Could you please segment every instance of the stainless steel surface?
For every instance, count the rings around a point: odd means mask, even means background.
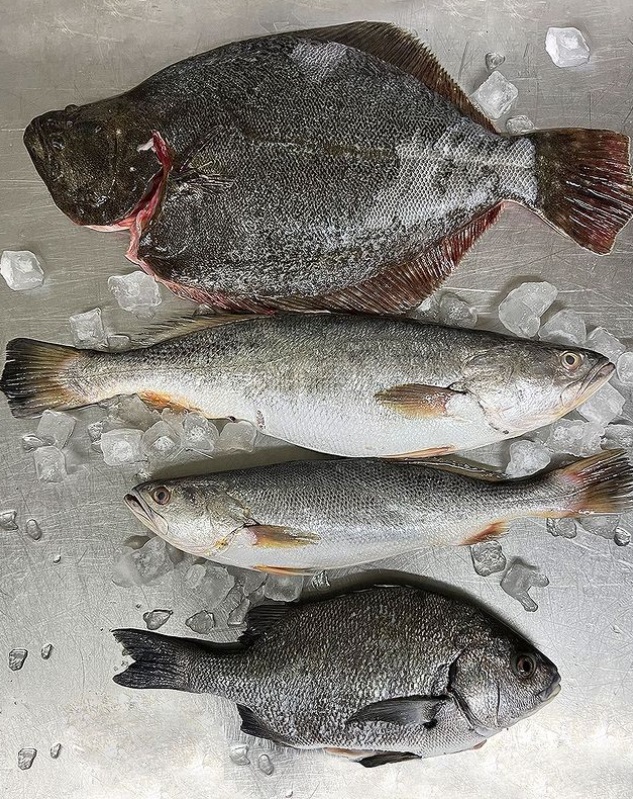
[[[110,681],[122,657],[108,630],[117,626],[143,626],[142,613],[160,607],[175,611],[164,632],[187,635],[184,619],[202,607],[202,600],[173,574],[147,587],[122,589],[111,582],[112,561],[129,535],[143,532],[120,500],[135,478],[106,466],[89,450],[84,422],[99,415],[94,411],[80,412],[81,429],[73,448],[77,467],[60,486],[37,483],[31,455],[22,450],[19,438],[36,425],[12,419],[1,400],[0,510],[17,509],[20,532],[0,531],[0,792],[8,798],[147,799],[249,797],[317,799],[333,796],[518,797],[630,797],[633,780],[633,697],[629,677],[633,654],[633,550],[582,532],[572,541],[552,537],[537,523],[515,525],[504,544],[505,553],[540,565],[551,584],[534,592],[540,609],[530,614],[500,589],[497,578],[476,576],[467,549],[421,554],[392,564],[463,588],[512,623],[558,664],[564,685],[560,696],[540,713],[488,742],[482,751],[370,771],[319,753],[298,754],[253,741],[250,767],[229,761],[229,744],[242,741],[233,707],[217,699],[173,693],[124,691]],[[101,305],[111,326],[125,333],[140,326],[132,316],[115,309],[106,278],[131,270],[124,258],[126,236],[98,234],[74,227],[53,204],[21,144],[22,129],[33,116],[48,109],[104,97],[131,86],[165,64],[234,39],[265,32],[365,18],[392,20],[417,31],[469,93],[486,77],[484,54],[497,50],[508,57],[501,70],[521,91],[514,112],[528,114],[538,127],[580,125],[633,132],[633,18],[630,1],[436,0],[427,3],[345,0],[289,3],[235,0],[34,0],[26,4],[2,0],[0,34],[0,249],[31,249],[41,257],[48,277],[42,288],[19,294],[0,284],[2,343],[18,334],[69,342],[68,316]],[[522,277],[546,278],[561,288],[560,303],[632,343],[633,301],[633,225],[623,232],[612,255],[603,259],[584,252],[523,210],[510,208],[448,283],[485,314]],[[548,25],[575,25],[583,30],[593,51],[589,65],[564,71],[554,66],[543,48]],[[8,671],[8,651],[16,646],[30,650],[22,670]],[[18,771],[17,754],[22,747],[38,748],[31,770]],[[269,777],[255,766],[258,752],[267,750],[276,769]],[[44,535],[34,543],[23,531],[28,518],[38,519]],[[172,299],[160,311],[163,318],[189,306]],[[55,646],[49,660],[40,658],[40,648],[49,641]],[[55,742],[63,744],[58,760],[48,755]]]

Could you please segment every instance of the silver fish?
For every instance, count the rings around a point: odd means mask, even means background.
[[[555,665],[517,633],[470,604],[409,586],[379,586],[302,604],[262,605],[249,611],[241,645],[230,647],[129,629],[113,631],[115,636],[135,662],[113,680],[128,688],[162,688],[216,695],[235,701],[245,733],[301,749],[322,749],[357,759],[366,767],[415,758],[425,758],[480,747],[489,737],[539,710],[560,691],[560,677]]]
[[[104,229],[131,229],[130,258],[181,294],[226,310],[315,309],[398,312],[416,305],[446,278],[477,239],[494,223],[506,201],[520,202],[588,249],[605,254],[633,212],[628,136],[605,130],[555,129],[517,137],[501,136],[416,37],[387,23],[359,22],[328,28],[280,34],[230,44],[171,65],[126,93],[90,104],[42,114],[28,125],[23,138],[37,169],[59,207],[77,223]]]
[[[414,320],[320,314],[209,318],[194,323],[194,327],[169,327],[169,336],[151,346],[120,353],[81,350],[24,339],[10,341],[0,388],[7,396],[14,416],[33,416],[48,408],[71,409],[103,401],[116,395],[136,393],[151,403],[189,408],[212,418],[234,417],[252,422],[266,434],[306,448],[343,456],[425,456],[472,448],[518,435],[552,422],[590,397],[613,374],[614,366],[604,356],[588,350],[517,339],[487,332],[423,324]]]
[[[349,566],[410,552],[424,547],[471,544],[502,534],[511,520],[526,517],[562,517],[593,513],[619,513],[633,508],[633,467],[622,450],[602,453],[526,479],[507,479],[488,473],[477,479],[460,473],[458,464],[445,470],[415,463],[355,459],[294,462],[201,476],[146,482],[133,489],[124,500],[138,520],[171,544],[194,555],[241,567],[275,571],[308,571]]]

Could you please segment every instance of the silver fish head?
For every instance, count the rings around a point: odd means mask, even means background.
[[[161,172],[160,162],[150,147],[142,148],[153,135],[141,122],[123,118],[116,99],[100,102],[83,106],[69,105],[63,110],[51,111],[33,119],[24,132],[23,140],[36,169],[58,207],[76,224],[104,227],[116,225],[134,213],[151,187],[153,176]]]
[[[536,712],[559,693],[561,686],[561,679],[556,665],[520,636],[493,633],[475,645],[466,647],[451,667],[451,689],[458,704],[476,729],[485,735],[507,727]]]
[[[232,535],[242,527],[247,518],[245,508],[225,491],[221,484],[216,484],[210,479],[208,484],[201,480],[193,481],[184,478],[171,480],[146,482],[137,486],[124,497],[125,504],[139,520],[153,532],[175,547],[197,556],[211,558],[227,546]]]
[[[616,367],[602,354],[586,349],[551,345],[523,340],[507,339],[504,343],[491,347],[466,359],[464,366],[464,377],[455,388],[464,390],[476,397],[489,423],[507,435],[517,435],[551,423],[580,405],[608,381]]]

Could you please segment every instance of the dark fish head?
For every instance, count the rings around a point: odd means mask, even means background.
[[[137,486],[125,496],[125,504],[145,526],[172,545],[182,550],[201,557],[211,557],[226,545],[228,537],[242,526],[247,519],[244,507],[230,496],[218,482],[210,478],[184,478],[143,483]]]
[[[140,121],[130,123],[119,109],[115,99],[82,106],[69,105],[65,109],[46,113],[33,119],[24,132],[24,143],[38,172],[58,207],[76,224],[102,227],[118,226],[137,211],[147,193],[151,191],[153,177],[162,170],[159,161],[151,146],[152,131]]]
[[[559,693],[561,680],[556,665],[524,639],[509,630],[496,629],[481,637],[477,643],[466,647],[451,666],[451,689],[458,704],[476,729],[485,734],[505,728],[536,712]]]
[[[599,353],[590,350],[509,338],[467,359],[464,369],[465,376],[459,387],[476,396],[488,421],[492,426],[508,435],[517,435],[551,423],[580,405],[609,380],[616,368],[609,360]]]

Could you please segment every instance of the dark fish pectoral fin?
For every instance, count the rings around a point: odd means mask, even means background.
[[[431,697],[425,696],[412,696],[408,697],[399,697],[370,704],[358,711],[347,720],[346,724],[370,722],[381,722],[399,725],[433,725],[439,709],[447,702],[452,701],[446,696]]]
[[[366,768],[372,768],[384,765],[398,763],[410,760],[421,759],[420,756],[410,752],[385,752],[376,754],[358,761],[363,766]]]

